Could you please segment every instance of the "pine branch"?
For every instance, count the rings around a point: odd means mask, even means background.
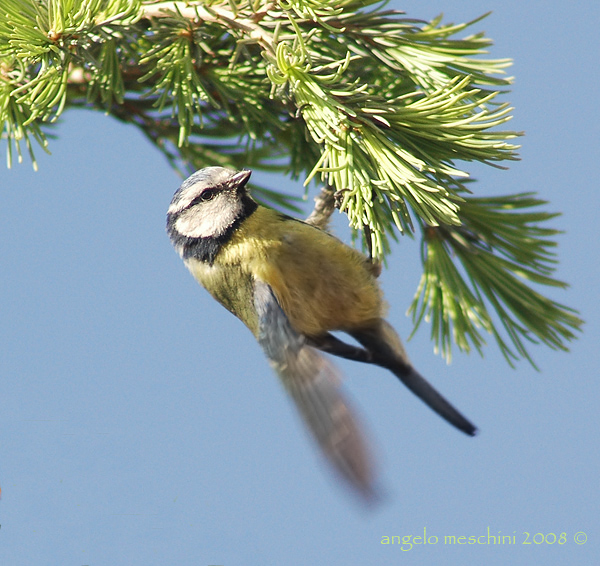
[[[10,166],[15,151],[20,162],[23,144],[34,162],[34,141],[47,151],[47,134],[64,110],[75,107],[96,108],[140,129],[182,175],[210,164],[284,172],[308,184],[317,178],[325,186],[309,222],[324,226],[335,205],[347,214],[351,227],[363,234],[364,243],[375,260],[383,257],[398,234],[422,235],[424,275],[410,310],[417,328],[423,319],[431,319],[433,339],[443,355],[450,359],[452,341],[462,350],[483,349],[483,331],[493,335],[509,362],[529,355],[526,342],[540,342],[562,350],[582,323],[572,310],[548,299],[530,286],[565,286],[552,277],[555,261],[552,249],[557,232],[544,226],[556,215],[536,210],[545,203],[527,194],[483,199],[470,196],[465,165],[473,160],[497,167],[517,157],[513,141],[520,133],[503,129],[512,109],[501,100],[512,79],[502,76],[510,61],[485,57],[492,42],[481,33],[457,37],[479,21],[447,26],[438,18],[429,23],[407,18],[374,0],[334,0],[144,2],[125,0],[3,0],[0,15],[0,121]],[[255,194],[267,203],[294,209],[294,200],[266,187],[254,187]]]
[[[549,238],[560,232],[540,225],[558,215],[553,213],[527,211],[548,204],[527,193],[502,197],[482,198],[467,197],[461,206],[461,226],[456,229],[425,227],[422,252],[424,271],[417,293],[409,310],[415,324],[414,333],[424,318],[432,320],[432,337],[437,347],[449,361],[451,357],[451,336],[460,349],[469,352],[472,344],[480,353],[484,340],[479,331],[480,328],[493,335],[509,364],[523,356],[535,367],[523,339],[536,344],[541,342],[554,349],[567,350],[563,340],[574,340],[574,332],[582,323],[573,310],[546,297],[527,286],[526,282],[564,288],[566,284],[551,277],[556,261],[553,249],[557,244]],[[489,312],[489,305],[495,310],[514,348],[510,346],[496,328]],[[452,257],[457,257],[468,276],[468,281],[462,276]]]

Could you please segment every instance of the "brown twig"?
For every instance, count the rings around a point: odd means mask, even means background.
[[[325,185],[315,199],[315,204],[313,210],[306,220],[307,223],[322,229],[327,229],[328,224],[335,207],[335,194],[334,190],[330,185]]]
[[[224,8],[220,6],[216,6],[206,7],[199,3],[198,4],[179,1],[180,2],[161,2],[142,5],[142,11],[145,18],[155,18],[166,17],[168,11],[174,12],[178,12],[185,17],[191,20],[198,18],[204,21],[218,23],[224,23],[231,29],[237,29],[248,35],[250,39],[254,40],[262,46],[262,48],[274,54],[275,48],[272,34],[270,34],[253,19],[249,19]]]

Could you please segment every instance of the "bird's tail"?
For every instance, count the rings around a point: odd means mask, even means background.
[[[331,464],[356,490],[368,503],[376,500],[374,485],[374,470],[368,444],[353,411],[341,391],[339,374],[335,366],[315,349],[306,343],[305,337],[298,334],[290,324],[268,284],[257,281],[255,285],[255,304],[259,320],[258,339],[271,365],[281,379],[310,431]]]
[[[358,423],[354,412],[343,395],[337,370],[333,364],[309,346],[304,346],[292,354],[288,354],[285,365],[273,364],[306,424],[327,458],[341,474],[368,501],[375,499],[373,461],[362,428]]]

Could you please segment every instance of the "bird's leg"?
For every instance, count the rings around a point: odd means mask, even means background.
[[[366,363],[373,363],[373,358],[371,352],[359,347],[348,344],[337,338],[331,334],[328,333],[317,337],[307,337],[307,344],[324,352],[354,361]]]
[[[476,427],[453,406],[424,378],[412,367],[400,339],[394,329],[385,320],[381,319],[372,327],[350,332],[353,337],[367,349],[372,363],[388,369],[398,377],[405,385],[411,391],[433,410],[455,427],[471,436],[475,435],[477,431]]]

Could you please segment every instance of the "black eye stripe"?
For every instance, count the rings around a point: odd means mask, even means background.
[[[213,199],[218,193],[217,189],[206,189],[200,194],[198,198],[203,201],[208,201]]]
[[[206,202],[211,200],[217,196],[220,191],[215,188],[210,189],[205,189],[201,194],[194,198],[186,208],[186,210],[202,202]]]

